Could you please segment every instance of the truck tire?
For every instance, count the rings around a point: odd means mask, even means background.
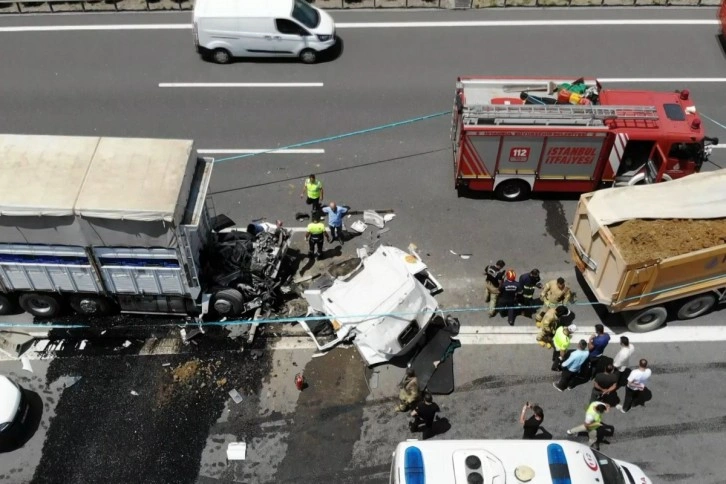
[[[114,308],[112,302],[105,297],[93,294],[86,295],[84,294],[72,295],[69,302],[73,310],[80,315],[99,316],[110,314]]]
[[[663,306],[655,306],[646,309],[628,314],[625,319],[628,330],[635,333],[642,333],[652,331],[662,326],[666,321],[669,312]]]
[[[680,320],[692,319],[700,316],[710,311],[716,303],[716,297],[712,294],[701,294],[685,300],[681,305],[677,312],[677,318]]]
[[[6,315],[11,314],[15,311],[16,305],[15,298],[6,294],[0,294],[0,315]]]
[[[235,316],[240,314],[244,307],[244,299],[242,295],[238,290],[231,288],[219,290],[214,296],[212,306],[217,314],[221,316]]]
[[[62,307],[60,299],[56,295],[41,293],[24,293],[19,298],[19,304],[23,310],[32,315],[38,317],[54,317],[61,313]]]
[[[496,186],[495,193],[498,199],[505,201],[520,201],[529,198],[531,190],[529,184],[522,180],[516,179],[509,179],[511,180],[506,180]]]

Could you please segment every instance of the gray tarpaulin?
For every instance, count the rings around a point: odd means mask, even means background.
[[[595,192],[588,204],[588,217],[593,236],[601,226],[606,226],[632,219],[703,219],[726,218],[726,168],[716,171],[694,174],[677,180],[648,185],[639,185],[606,189]]]

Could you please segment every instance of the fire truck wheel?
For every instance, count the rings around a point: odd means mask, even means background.
[[[651,331],[659,328],[665,323],[669,312],[663,306],[656,306],[645,309],[641,311],[633,312],[624,315],[628,330],[635,333],[642,333]]]
[[[40,293],[27,293],[21,295],[19,299],[19,304],[23,310],[36,317],[54,317],[61,313],[62,306],[60,301],[55,295]]]
[[[700,316],[710,311],[716,302],[716,297],[712,294],[700,294],[683,302],[677,312],[678,319],[683,320],[692,319]]]
[[[520,201],[528,198],[531,190],[529,184],[522,180],[516,179],[512,179],[501,182],[496,188],[495,192],[498,198],[505,201]]]
[[[230,52],[225,49],[221,48],[216,48],[212,53],[212,58],[216,63],[221,64],[228,64],[232,59]]]
[[[77,313],[81,315],[98,316],[110,314],[113,310],[113,304],[105,297],[93,294],[85,295],[86,294],[71,295],[69,302],[72,309]]]
[[[5,315],[12,314],[15,310],[16,306],[16,302],[13,297],[6,294],[0,294],[0,315]]]
[[[212,306],[215,312],[220,316],[234,316],[240,314],[244,307],[244,299],[242,295],[238,290],[231,288],[219,290],[214,296]]]

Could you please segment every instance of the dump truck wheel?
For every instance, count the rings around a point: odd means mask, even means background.
[[[520,201],[529,198],[530,192],[531,190],[529,184],[522,180],[516,179],[512,179],[504,181],[498,185],[495,190],[496,195],[500,200],[509,201]]]
[[[680,307],[677,312],[678,319],[683,320],[692,319],[700,316],[710,311],[716,303],[716,297],[711,294],[702,294],[686,300]]]
[[[232,288],[229,288],[218,291],[214,296],[214,300],[212,306],[217,314],[221,316],[232,316],[239,315],[242,311],[244,307],[244,299],[242,295],[238,290]]]
[[[91,294],[87,295],[79,294],[71,297],[69,302],[72,309],[77,313],[81,315],[98,316],[110,314],[113,310],[113,304],[106,297]]]
[[[5,294],[0,294],[0,315],[5,315],[12,314],[15,310],[16,306],[16,302],[13,297]]]
[[[19,299],[19,303],[22,309],[32,315],[38,317],[54,317],[61,313],[62,306],[60,300],[55,296],[50,294],[34,293],[27,293],[21,295]]]
[[[627,316],[625,316],[627,326],[629,331],[637,333],[642,333],[654,330],[662,326],[666,321],[668,315],[668,311],[664,307],[656,306],[638,312],[634,312]]]

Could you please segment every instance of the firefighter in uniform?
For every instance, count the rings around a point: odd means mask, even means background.
[[[536,302],[534,297],[535,289],[543,287],[541,282],[540,271],[536,268],[525,274],[520,277],[519,282],[522,287],[522,305],[523,307],[522,312],[526,317],[531,318],[536,308],[539,304]]]
[[[303,191],[301,198],[306,198],[306,203],[311,206],[313,216],[320,213],[324,194],[322,182],[316,179],[315,174],[310,174],[308,178],[305,181]]]
[[[489,304],[489,317],[495,316],[497,300],[500,293],[500,287],[504,277],[505,269],[504,271],[505,263],[503,260],[499,260],[495,264],[491,264],[487,266],[484,273],[486,277],[486,300]]]
[[[550,349],[552,346],[552,341],[557,328],[562,325],[563,321],[569,312],[569,309],[564,306],[558,306],[558,307],[548,309],[541,322],[535,324],[540,327],[540,331],[536,338],[539,345]]]
[[[324,238],[330,242],[330,238],[326,230],[325,225],[321,220],[320,215],[315,215],[312,222],[307,227],[307,231],[305,237],[309,245],[309,252],[308,256],[311,258],[315,258],[315,249],[317,248],[318,257],[322,257],[322,253]]]
[[[543,305],[537,312],[535,315],[535,321],[540,322],[541,321],[548,309],[561,305],[568,304],[572,299],[572,294],[570,289],[566,284],[564,278],[560,277],[555,280],[551,280],[545,284],[540,295]]]
[[[501,307],[506,308],[508,324],[513,327],[516,314],[518,301],[522,294],[522,288],[520,284],[517,280],[515,271],[511,270],[507,270],[500,289],[499,303]],[[506,309],[502,309],[503,313]]]

